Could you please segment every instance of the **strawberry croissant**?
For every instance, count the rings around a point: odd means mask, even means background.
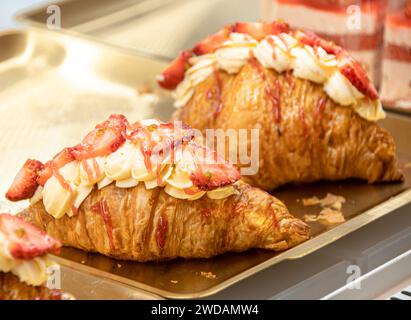
[[[280,201],[268,194],[239,181],[239,171],[215,153],[193,141],[193,130],[187,127],[161,122],[157,120],[146,120],[130,125],[123,116],[114,115],[99,125],[77,146],[65,149],[36,171],[37,178],[33,177],[31,166],[25,165],[18,175],[7,195],[12,200],[30,198],[31,205],[22,215],[65,245],[121,259],[144,261],[170,259],[179,257],[190,258],[209,257],[229,251],[242,251],[254,248],[283,250],[309,239],[309,229],[306,224],[292,216]]]
[[[47,235],[30,224],[18,217],[7,214],[0,214],[0,300],[32,300],[36,299],[49,300],[58,300],[62,299],[62,295],[59,290],[49,289],[45,285],[50,275],[52,277],[52,268],[58,267],[48,256],[49,253],[58,253],[61,246],[60,242]]]
[[[350,178],[358,178],[373,182],[402,180],[402,174],[398,168],[395,144],[391,135],[377,125],[376,121],[385,117],[377,92],[359,63],[353,59],[346,50],[311,33],[292,29],[284,22],[257,22],[253,23],[236,23],[209,37],[181,55],[158,77],[159,84],[164,88],[173,90],[177,110],[174,117],[191,126],[204,131],[208,128],[229,130],[259,129],[259,171],[247,178],[247,182],[267,190],[289,183],[302,183],[320,180],[340,180]],[[247,147],[250,154],[252,141],[249,134]]]

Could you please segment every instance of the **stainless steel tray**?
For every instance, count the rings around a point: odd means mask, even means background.
[[[63,146],[74,144],[89,128],[112,112],[126,113],[129,118],[157,117],[167,119],[173,111],[168,94],[155,89],[151,95],[140,95],[138,88],[142,85],[155,87],[154,76],[164,67],[164,63],[157,59],[146,57],[80,38],[74,38],[62,32],[52,32],[42,29],[30,28],[0,33],[0,126],[2,130],[0,144],[3,160],[0,164],[0,175],[2,179],[0,190],[2,195],[24,160],[29,157],[47,159]],[[71,294],[85,298],[101,298],[107,281],[117,288],[109,291],[118,293],[107,298],[130,296],[134,289],[138,294],[133,297],[156,296],[171,298],[197,298],[211,295],[243,279],[284,260],[300,258],[330,243],[411,201],[411,119],[391,114],[382,124],[392,132],[396,141],[406,177],[405,183],[369,185],[359,181],[350,181],[339,183],[321,183],[298,188],[288,187],[273,193],[286,203],[291,212],[300,217],[310,213],[318,213],[318,208],[304,207],[298,199],[314,196],[323,197],[328,191],[343,196],[348,200],[343,209],[347,222],[329,230],[319,224],[313,224],[313,239],[282,253],[258,250],[234,254],[227,254],[211,259],[184,260],[156,263],[119,262],[97,254],[90,254],[74,249],[64,249],[58,260],[62,264],[67,286],[72,280],[80,285],[70,286]],[[204,272],[215,274],[215,278],[204,277]]]

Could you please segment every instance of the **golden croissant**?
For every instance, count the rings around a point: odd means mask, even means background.
[[[99,253],[119,259],[139,261],[166,260],[179,257],[188,258],[206,258],[230,251],[243,251],[253,248],[284,250],[309,239],[309,227],[289,213],[283,203],[267,193],[241,182],[238,170],[211,150],[194,142],[192,129],[188,127],[177,128],[173,125],[150,119],[131,125],[123,116],[113,115],[88,134],[80,144],[71,148],[66,148],[45,164],[35,160],[28,160],[20,171],[6,195],[8,199],[15,201],[29,198],[32,204],[20,215],[68,246]]]
[[[361,178],[371,183],[402,180],[403,176],[399,169],[394,140],[389,133],[375,122],[385,116],[377,92],[360,65],[343,49],[311,33],[291,30],[286,23],[271,23],[259,22],[230,25],[199,43],[194,49],[183,52],[158,78],[161,87],[174,91],[176,110],[175,118],[204,132],[208,129],[259,129],[259,171],[243,178],[251,184],[268,190],[290,183],[306,183],[322,180],[341,180],[349,178]],[[246,151],[250,153],[252,141],[249,134]]]

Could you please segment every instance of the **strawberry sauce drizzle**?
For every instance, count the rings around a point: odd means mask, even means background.
[[[223,107],[222,98],[222,85],[221,78],[219,72],[217,68],[214,68],[213,73],[216,85],[215,88],[215,97],[217,101],[216,104],[215,110],[213,115],[215,119],[221,112]]]
[[[89,180],[90,181],[94,180],[93,171],[89,165],[87,161],[88,160],[82,160],[81,163],[81,165],[86,172],[87,176]],[[93,157],[93,167],[94,165],[95,160]]]
[[[265,85],[264,90],[268,97],[273,107],[274,117],[277,124],[281,122],[281,102],[280,98],[281,92],[281,85],[278,79],[275,80],[275,89],[273,94],[270,86],[267,81],[267,77],[265,73],[264,67],[258,62],[254,56],[251,50],[250,53],[250,62],[251,66],[255,68],[263,81],[264,81]]]
[[[168,221],[166,215],[162,214],[161,214],[158,219],[158,221],[155,235],[156,237],[156,242],[158,246],[161,250],[165,247],[166,239],[168,228]]]
[[[62,187],[66,190],[70,192],[72,192],[72,188],[71,187],[60,173],[58,169],[54,168],[53,169],[53,174]]]
[[[111,217],[109,209],[107,205],[107,203],[104,199],[100,199],[98,202],[93,205],[92,204],[91,210],[96,213],[100,214],[103,219],[106,228],[107,236],[108,234],[109,243],[111,251],[114,251],[115,249],[113,235],[113,229]]]
[[[315,114],[317,119],[319,120],[321,117],[325,108],[327,99],[325,99],[322,97],[320,97],[317,101],[316,109],[316,113]]]

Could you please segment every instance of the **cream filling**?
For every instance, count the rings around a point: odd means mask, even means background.
[[[355,88],[347,78],[340,73],[336,57],[328,54],[325,50],[301,44],[298,40],[288,34],[284,33],[277,36],[268,36],[259,42],[244,34],[232,33],[227,41],[214,53],[192,58],[188,62],[192,65],[186,72],[184,80],[179,84],[173,94],[175,101],[175,107],[181,107],[187,104],[195,92],[195,87],[209,77],[215,69],[221,69],[230,74],[238,73],[243,66],[248,62],[252,53],[262,66],[268,69],[273,69],[279,73],[292,70],[295,77],[315,82],[323,85],[324,90],[331,99],[344,106],[351,107],[362,117],[370,121],[375,121],[385,118],[385,113],[379,100],[371,101]]]
[[[53,266],[58,265],[50,259],[47,255],[29,260],[22,260],[13,258],[9,252],[7,248],[7,240],[4,235],[0,232],[0,271],[7,273],[7,272],[11,272],[19,278],[21,282],[25,282],[29,285],[36,286],[44,285],[49,277],[48,269]]]
[[[162,159],[153,155],[149,158],[151,170],[146,165],[146,161],[139,147],[127,140],[118,150],[107,156],[87,160],[88,164],[84,166],[84,161],[74,161],[59,169],[60,179],[53,175],[46,183],[43,188],[39,187],[31,201],[36,202],[42,200],[47,212],[57,219],[61,218],[65,215],[73,216],[82,203],[92,191],[95,185],[101,189],[113,183],[120,188],[131,188],[136,186],[140,183],[144,183],[146,190],[162,187],[169,195],[179,199],[196,200],[207,194],[210,199],[220,199],[230,196],[236,192],[234,186],[228,186],[207,192],[197,189],[193,184],[189,175],[195,170],[190,152],[176,152],[174,161],[172,165],[169,157]],[[60,180],[64,178],[64,183]]]

